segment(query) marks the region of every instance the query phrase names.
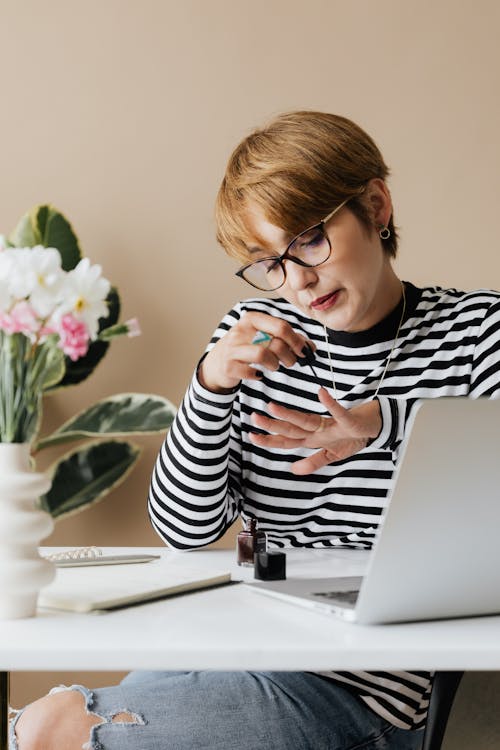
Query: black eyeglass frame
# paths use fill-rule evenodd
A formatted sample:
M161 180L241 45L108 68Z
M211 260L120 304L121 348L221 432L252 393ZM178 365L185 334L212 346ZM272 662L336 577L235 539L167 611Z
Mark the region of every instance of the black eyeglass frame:
M325 228L326 223L350 201L357 196L351 196L342 202L318 223L307 228L298 234L290 241L285 250L281 254L260 258L238 269L235 273L237 277L241 278L252 286L262 291L275 291L285 284L286 280L286 268L284 264L284 260L289 260L300 266L311 268L320 266L328 260L331 255L332 248L331 243ZM311 264L290 255L289 254L290 248L304 235L311 231L316 229L321 231L328 244L329 249L327 257L319 263ZM244 274L247 269L256 264L270 260L275 261L274 269L279 264L283 273L283 281L277 286L270 289L261 287L257 285L245 278ZM364 191L364 187L360 189L358 194Z

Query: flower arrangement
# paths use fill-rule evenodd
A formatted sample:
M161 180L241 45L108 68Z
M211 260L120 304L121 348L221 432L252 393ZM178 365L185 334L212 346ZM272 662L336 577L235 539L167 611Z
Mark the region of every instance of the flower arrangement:
M156 395L136 393L117 394L100 401L67 422L50 435L39 437L44 397L58 388L75 385L88 377L106 353L112 339L121 335L135 336L140 333L137 320L119 323L120 301L118 292L102 274L102 269L82 256L77 237L67 219L51 205L39 205L26 214L8 238L0 237L0 443L29 443L33 462L39 450L70 441L94 438L82 446L58 459L48 470L52 483L50 490L41 499L41 506L57 519L82 509L100 499L125 478L139 457L140 449L129 442L115 439L123 434L163 432L171 423L176 409L168 400Z

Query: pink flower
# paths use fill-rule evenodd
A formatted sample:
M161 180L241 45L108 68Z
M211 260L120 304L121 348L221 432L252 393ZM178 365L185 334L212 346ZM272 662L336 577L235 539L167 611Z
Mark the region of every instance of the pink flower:
M61 318L57 329L60 339L58 345L67 356L74 362L86 354L88 350L90 336L86 324L69 313Z
M10 315L7 313L4 312L0 313L0 329L8 333L10 333L11 322Z
M137 318L133 318L126 321L125 325L127 328L127 337L133 337L141 335L141 331L139 323Z
M40 327L40 323L34 310L28 302L24 301L20 301L14 305L10 312L5 312L0 314L0 327L8 334L22 333L31 339L35 333L36 334Z

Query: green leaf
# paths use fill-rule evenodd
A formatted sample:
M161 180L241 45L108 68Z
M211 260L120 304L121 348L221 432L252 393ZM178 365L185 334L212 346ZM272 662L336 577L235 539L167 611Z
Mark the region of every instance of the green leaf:
M60 383L53 387L53 389L61 387L61 388L76 385L89 377L105 355L110 344L108 342L96 341L90 344L87 354L75 361L66 356L66 369L64 377Z
M37 205L22 217L15 229L9 236L9 243L17 247L41 245L55 248L60 252L62 268L67 271L73 269L77 264L82 256L78 241L70 223L57 209L49 205Z
M62 267L66 272L76 267L82 256L78 241L70 223L61 213L51 206L37 206L36 220L38 231L40 231L42 238L42 244L46 247L52 247L57 248L61 256L62 263Z
M100 401L71 419L49 436L40 440L36 448L40 450L49 446L82 438L100 436L115 436L124 434L151 434L165 431L171 424L177 411L172 403L163 397L151 394L133 393L125 393L115 395Z
M33 209L35 213L35 223L42 239L44 238L46 231L47 223L49 216L49 205L42 205Z
M44 391L60 382L64 376L65 370L65 358L63 352L58 348L51 346L46 355L44 368L42 377L39 383L41 390Z
M110 344L107 342L97 340L90 344L87 354L83 357L74 362L70 358L66 358L66 371L63 379L57 387L66 387L78 384L90 376L99 363L105 355ZM105 328L115 324L119 319L121 305L118 290L114 287L112 287L106 299L109 310L109 315L105 318L99 319L99 332Z
M33 220L32 213L28 212L21 218L16 227L11 233L8 238L9 243L15 247L32 247L39 244L42 244L42 239L35 222Z
M92 444L66 455L52 467L52 485L47 494L40 499L41 506L57 520L80 511L100 500L125 479L140 455L140 449L129 443L117 441L110 441L104 443Z

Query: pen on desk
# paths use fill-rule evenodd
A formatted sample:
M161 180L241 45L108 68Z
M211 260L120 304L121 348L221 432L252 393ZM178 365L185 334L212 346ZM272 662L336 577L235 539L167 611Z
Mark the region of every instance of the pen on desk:
M145 563L161 558L161 555L137 554L127 554L107 555L105 554L101 556L93 558L83 558L79 559L75 558L69 559L59 559L54 561L55 567L74 567L91 566L114 565L134 564Z
M161 555L156 554L138 553L106 553L97 547L92 546L66 550L43 555L43 557L54 564L58 567L71 567L118 564L129 564L149 562L156 559L160 559Z

